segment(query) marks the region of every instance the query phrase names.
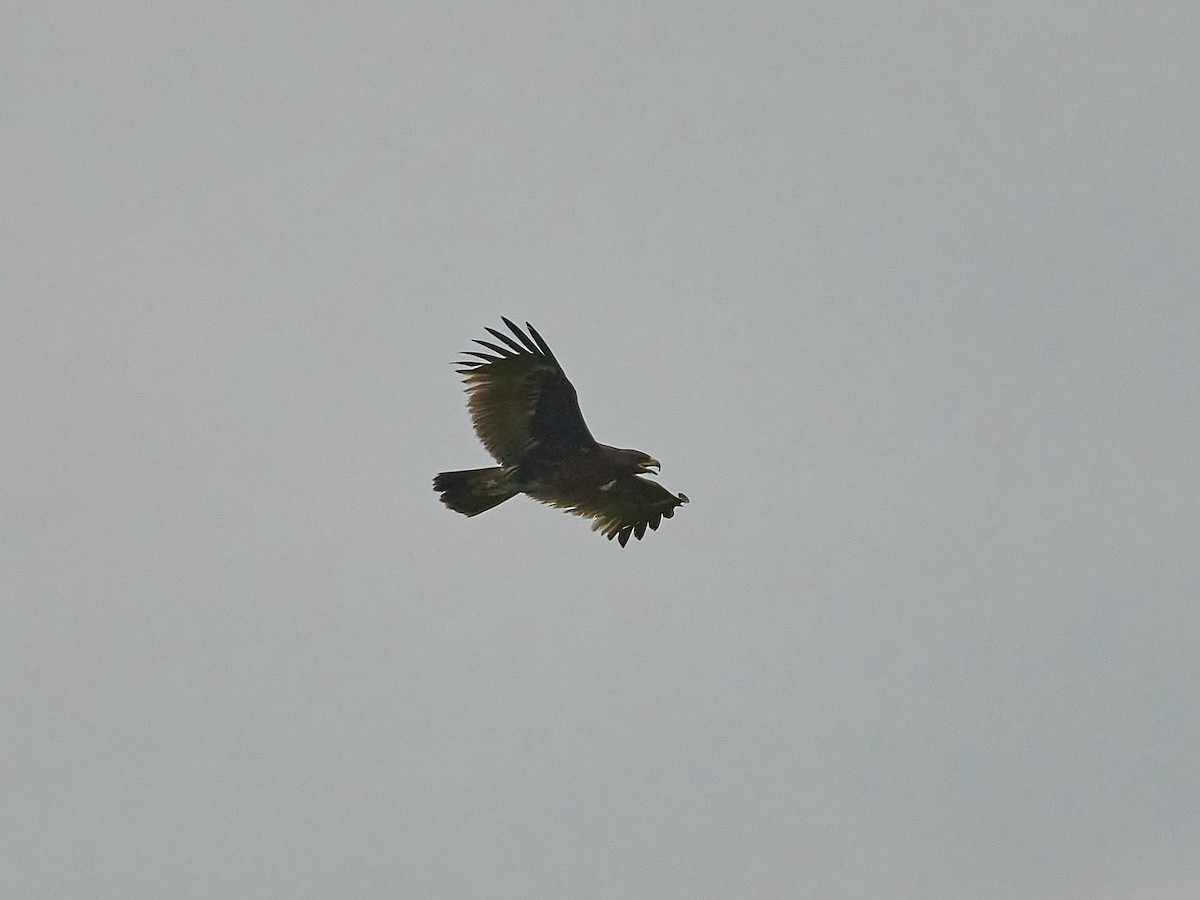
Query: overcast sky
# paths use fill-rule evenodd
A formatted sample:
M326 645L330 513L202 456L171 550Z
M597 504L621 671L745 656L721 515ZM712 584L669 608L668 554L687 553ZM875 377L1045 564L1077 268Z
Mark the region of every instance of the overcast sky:
M25 898L836 898L840 900L1179 900L1200 896L1200 23L1196 3L877 3L19 3L2 14L0 305L0 895ZM662 460L661 484L693 500L656 532L622 550L577 519L519 497L473 520L443 509L429 483L437 470L485 466L451 362L502 315L535 324L572 378L594 435Z

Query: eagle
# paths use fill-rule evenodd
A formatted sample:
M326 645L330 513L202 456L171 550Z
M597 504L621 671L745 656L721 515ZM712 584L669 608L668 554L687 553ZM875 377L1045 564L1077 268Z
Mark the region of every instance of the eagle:
M446 507L470 517L480 514L519 493L594 521L592 528L624 547L632 535L641 541L648 527L655 531L663 518L672 518L677 507L690 501L684 493L674 494L640 475L659 472L661 463L642 451L616 448L595 441L580 411L576 391L543 338L527 321L525 333L509 319L501 317L513 336L487 327L496 342L476 340L487 352L463 351L468 358L455 363L467 386L469 412L478 438L500 466L438 473L432 483Z

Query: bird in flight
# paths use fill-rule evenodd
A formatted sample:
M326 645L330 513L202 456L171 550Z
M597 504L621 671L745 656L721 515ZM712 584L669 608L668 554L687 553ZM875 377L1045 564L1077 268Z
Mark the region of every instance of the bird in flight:
M661 464L643 451L614 448L594 440L580 412L576 392L545 341L527 322L528 335L507 318L501 317L513 336L491 328L485 329L499 342L474 341L490 352L464 351L468 359L455 363L467 386L469 411L478 438L500 466L438 473L432 483L446 507L470 517L479 514L519 493L594 521L592 528L625 546L631 535L641 541L647 529L656 530L663 518L672 518L677 507L689 501L685 494L672 494L656 482L640 476L647 473L657 474Z

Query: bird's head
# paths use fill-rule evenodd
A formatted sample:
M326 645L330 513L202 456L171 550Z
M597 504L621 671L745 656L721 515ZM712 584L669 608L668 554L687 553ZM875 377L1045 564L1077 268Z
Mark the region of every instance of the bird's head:
M628 449L622 449L601 445L600 450L608 464L621 473L629 475L647 474L657 474L661 464L655 459L642 451Z
M658 474L661 467L660 463L652 457L644 453L640 453L636 465L636 469L638 473Z

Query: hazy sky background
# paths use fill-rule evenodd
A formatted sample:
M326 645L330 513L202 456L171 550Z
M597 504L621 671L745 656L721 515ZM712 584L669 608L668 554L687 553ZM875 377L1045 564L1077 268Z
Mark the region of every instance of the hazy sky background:
M0 895L25 898L742 898L1179 900L1200 896L1200 14L1195 3L875 3L15 3L2 14L0 624ZM587 522L518 498L474 520L444 510L429 484L435 471L485 465L451 361L501 315L535 323L566 368L597 438L662 459L662 483L693 502L625 551L590 532Z

